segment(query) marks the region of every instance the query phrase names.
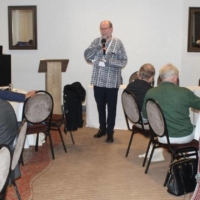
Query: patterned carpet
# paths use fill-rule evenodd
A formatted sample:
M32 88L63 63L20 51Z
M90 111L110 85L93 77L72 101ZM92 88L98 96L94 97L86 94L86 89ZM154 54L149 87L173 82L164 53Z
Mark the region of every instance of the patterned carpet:
M49 146L49 142L47 142L41 147L39 147L39 151L37 153L34 149L34 147L30 147L29 149L24 149L23 156L24 161L25 165L24 166L20 166L21 172L21 178L17 180L16 181L17 186L21 196L22 200L27 200L30 196L31 194L32 184L34 181L36 179L44 173L51 165L52 161L49 153L50 149ZM15 191L13 186L12 186L8 188L7 193L6 200L16 200L17 198ZM58 134L54 134L54 131L53 134L54 141L53 143L55 148L59 146L60 144L60 140Z
M69 134L63 136L67 147L67 153L65 153L59 139L57 132L53 132L53 138L55 157L55 161L49 157L50 153L48 142L38 149L40 150L36 153L32 147L24 152L24 157L26 157L26 162L25 166L21 167L22 173L22 178L16 181L19 188L22 200L42 200L46 199L51 200L136 200L189 200L192 194L188 194L184 196L177 197L169 194L163 184L170 158L168 153L164 152L165 161L152 163L149 170L148 174L144 174L144 169L142 166L143 159L137 156L144 153L148 142L149 141L138 133L134 138L129 155L126 159L125 154L130 135L129 131L115 130L115 141L112 145L105 142L106 137L96 139L92 137L97 130L92 128L88 128L84 127L74 132L75 145L72 144ZM17 199L13 187L8 189L8 194L6 200L13 200Z

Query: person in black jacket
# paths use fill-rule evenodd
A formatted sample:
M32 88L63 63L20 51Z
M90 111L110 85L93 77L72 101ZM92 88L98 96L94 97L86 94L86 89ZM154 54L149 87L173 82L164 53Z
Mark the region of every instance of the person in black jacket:
M155 69L153 65L149 63L145 63L147 64L142 65L138 73L138 79L137 79L127 85L126 90L128 90L134 94L136 99L136 101L141 112L145 95L148 90L152 88L153 87L149 84L153 81L155 73Z

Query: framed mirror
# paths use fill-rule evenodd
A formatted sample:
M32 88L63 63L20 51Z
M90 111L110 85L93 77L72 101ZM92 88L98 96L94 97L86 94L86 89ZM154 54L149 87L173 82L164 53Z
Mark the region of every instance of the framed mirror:
M188 33L188 52L200 52L200 7L190 7L189 10Z
M17 50L21 49L22 50L33 49L37 49L37 21L36 10L36 6L8 6L8 20L9 40L9 49Z

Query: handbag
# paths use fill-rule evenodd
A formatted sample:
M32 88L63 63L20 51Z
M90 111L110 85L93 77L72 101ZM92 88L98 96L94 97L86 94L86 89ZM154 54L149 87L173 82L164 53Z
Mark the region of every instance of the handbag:
M169 171L168 174L168 181L167 185L168 189L167 191L171 194L178 196L188 193L193 192L195 188L196 184L196 180L195 177L197 173L197 164L198 162L196 158L185 158L172 162L170 165Z

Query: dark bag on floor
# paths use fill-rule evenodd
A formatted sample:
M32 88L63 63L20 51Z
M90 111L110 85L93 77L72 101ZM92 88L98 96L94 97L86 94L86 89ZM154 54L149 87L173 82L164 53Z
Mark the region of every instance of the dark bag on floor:
M178 160L170 164L169 175L168 183L167 185L168 189L167 191L171 194L178 196L188 193L193 192L195 188L196 184L196 180L195 177L197 173L197 159L193 158L187 158L189 159L184 159Z

